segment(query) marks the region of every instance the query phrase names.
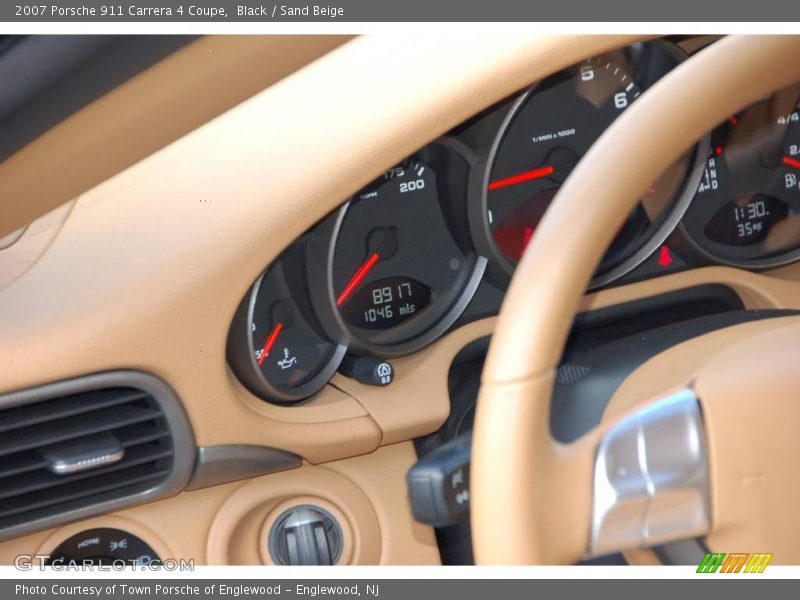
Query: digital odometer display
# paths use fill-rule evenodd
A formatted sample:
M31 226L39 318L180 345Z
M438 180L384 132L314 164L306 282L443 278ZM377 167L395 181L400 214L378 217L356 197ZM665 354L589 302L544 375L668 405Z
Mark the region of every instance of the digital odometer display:
M364 286L355 293L342 312L343 317L350 325L366 329L379 330L393 327L420 313L431 301L431 290L425 285L411 278L398 276L381 279Z

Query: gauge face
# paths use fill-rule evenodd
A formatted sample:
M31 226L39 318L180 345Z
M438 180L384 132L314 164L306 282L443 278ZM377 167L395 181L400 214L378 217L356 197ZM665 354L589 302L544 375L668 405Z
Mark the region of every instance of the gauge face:
M123 564L135 566L141 566L158 564L161 560L154 550L143 540L127 531L111 528L96 528L81 532L72 536L58 545L51 553L47 564L63 567L90 565L104 565Z
M338 366L344 353L344 348L326 339L311 315L311 308L298 305L295 299L306 296L296 288L302 285L304 276L301 247L296 245L288 250L265 271L253 287L237 313L228 344L229 361L235 372L251 391L268 400L283 403L301 400L317 392L322 388Z
M535 232L539 223L559 189L580 160L607 127L642 94L644 88L677 64L679 58L659 45L640 45L632 55L622 52L595 58L546 79L525 94L512 109L499 133L489 157L485 178L482 183L481 218L491 256L510 276ZM677 223L691 198L688 190L678 207L676 200L686 185L687 179L695 163L693 150L668 168L662 177L650 187L617 235L598 270L598 277L611 274L606 281L625 273L652 253ZM586 210L602 210L592 205L592 198L586 198Z
M682 224L682 229L701 252L716 261L737 266L764 268L787 263L800 257L800 86L796 85L775 93L735 115L731 116L712 133L712 143L697 194Z
M329 294L335 318L352 348L380 356L390 356L410 352L428 343L451 324L466 305L479 281L484 263L455 238L448 224L447 211L456 205L466 211L466 183L469 171L468 161L452 146L443 141L430 146L386 172L357 194L339 213L329 248Z

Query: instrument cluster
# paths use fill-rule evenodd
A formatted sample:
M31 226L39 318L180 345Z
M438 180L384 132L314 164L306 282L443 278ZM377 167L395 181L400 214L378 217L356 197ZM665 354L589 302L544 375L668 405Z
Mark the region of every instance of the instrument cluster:
M284 251L255 282L234 316L228 342L227 359L239 379L254 393L267 401L283 404L300 402L318 392L344 363L349 374L360 373L365 382L383 386L390 381L390 367L381 360L415 352L463 322L497 313L510 278L546 209L574 167L608 126L649 88L687 57L679 46L660 40L636 44L586 61L555 74L478 115L386 171ZM800 259L800 85L777 92L729 118L672 165L647 189L607 250L590 286L592 290L713 263L762 270ZM586 211L603 210L586 197ZM642 152L658 152L642 140Z

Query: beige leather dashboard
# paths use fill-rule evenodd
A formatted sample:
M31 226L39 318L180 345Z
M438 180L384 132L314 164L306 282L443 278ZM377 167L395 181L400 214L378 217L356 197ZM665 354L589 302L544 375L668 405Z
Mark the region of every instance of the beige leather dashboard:
M390 388L372 388L337 375L313 400L291 407L266 404L237 383L225 360L225 344L233 314L252 281L285 246L384 169L481 110L542 77L579 60L628 43L639 36L455 36L443 45L438 37L357 37L286 37L201 40L75 115L0 166L1 235L36 220L28 230L40 237L25 257L12 256L14 244L0 253L0 393L114 368L143 370L165 379L183 402L199 445L245 444L266 445L296 453L307 462L300 469L196 491L57 530L49 530L0 544L0 563L9 564L17 553L45 550L86 525L123 523L168 555L194 558L200 563L259 564L270 560L259 550L263 532L288 498L314 497L338 514L350 532L346 560L361 563L436 564L439 560L432 529L414 523L405 498L404 475L416 458L410 439L437 430L449 415L447 373L454 356L469 342L492 333L494 319L480 320L455 330L421 352L393 361L398 376ZM800 270L797 265L763 275L716 266L597 292L584 298L582 311L704 283L723 283L735 289L749 308L800 308ZM221 80L224 93L197 95L207 84L200 61L195 75L186 66L208 49L218 77L232 64L252 65ZM193 111L160 110L173 94ZM402 66L415 63L412 84ZM269 56L271 69L251 68ZM151 98L141 90L158 88L164 93ZM41 172L64 173L64 177L42 177ZM74 198L71 210L55 208ZM323 107L310 89L325 95ZM135 142L120 148L121 137Z
M601 36L588 38L528 37L455 39L444 53L434 39L361 38L341 47L120 174L81 195L48 250L34 266L1 293L0 312L4 328L2 352L12 358L0 367L3 391L107 369L130 368L150 371L171 383L187 408L198 444L261 443L295 452L315 463L373 451L385 433L359 401L333 388L313 401L297 408L273 407L252 399L230 377L224 354L227 331L237 303L256 276L294 237L336 206L373 174L482 108L552 70L631 39ZM425 64L413 89L389 77L381 86L374 79L381 72L412 60ZM309 90L329 90L326 110L319 110ZM406 405L405 417L435 426L425 414ZM47 339L59 340L58 360L54 360ZM374 84L365 90L359 84L367 75Z

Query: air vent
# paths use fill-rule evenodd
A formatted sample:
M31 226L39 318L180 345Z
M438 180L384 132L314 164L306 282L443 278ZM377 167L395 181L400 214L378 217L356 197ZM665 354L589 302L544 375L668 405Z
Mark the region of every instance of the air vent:
M169 386L155 377L134 371L119 371L84 377L0 396L0 540L75 519L80 519L176 493L184 487L190 475L195 453L191 431L180 404Z

